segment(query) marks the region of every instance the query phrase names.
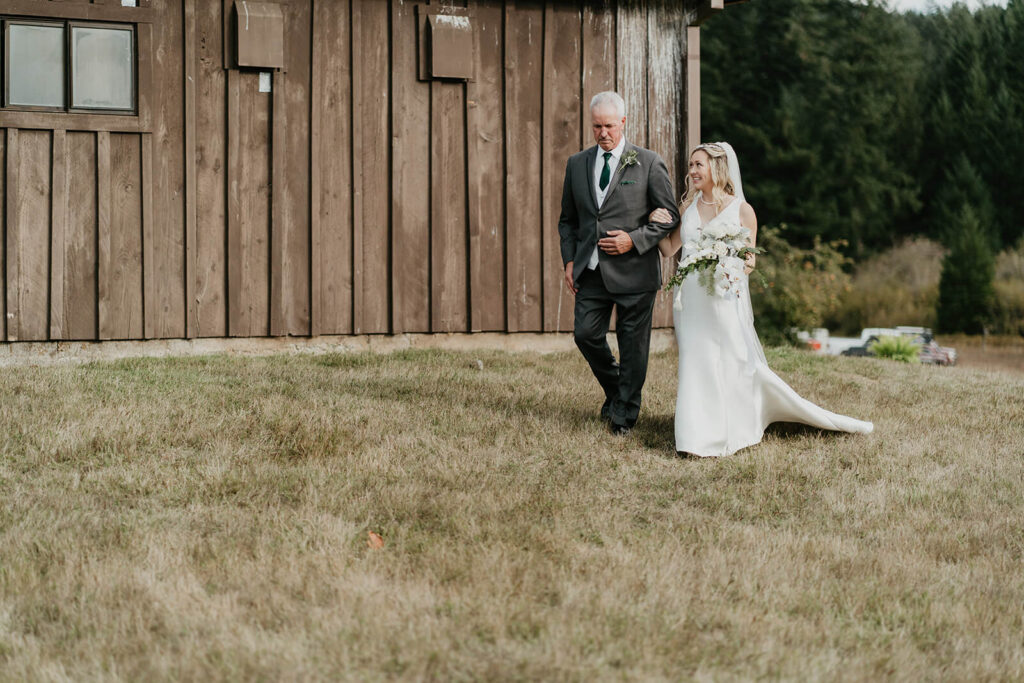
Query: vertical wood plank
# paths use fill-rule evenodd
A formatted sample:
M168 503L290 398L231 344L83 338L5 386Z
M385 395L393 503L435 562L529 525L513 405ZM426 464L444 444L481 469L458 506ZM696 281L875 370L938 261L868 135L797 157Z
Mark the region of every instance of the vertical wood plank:
M581 13L578 5L548 0L544 26L543 141L543 198L542 211L543 233L544 330L549 331L567 331L573 329L574 298L565 286L557 230L566 160L580 149L581 129L581 98L580 94L581 72Z
M679 5L671 0L648 0L648 35L649 55L647 80L648 92L647 98L650 106L649 131L649 147L661 155L667 166L674 187L678 187L684 156L685 132L682 125L685 115L685 41L686 29L684 12Z
M160 85L154 83L153 78L152 52L154 48L153 41L153 25L147 23L136 25L136 36L138 43L137 53L138 81L138 111L140 122L145 130L151 129L152 117L152 105L150 93Z
M314 289L313 296L319 303L319 332L325 334L347 334L353 332L353 193L352 130L354 78L350 20L352 9L349 0L328 3L320 2L314 3L314 58L316 65L314 82L319 88L319 96L313 100L319 114L320 128L313 141L314 153L320 160L314 165L319 171L319 210L317 214L319 229L319 249L312 254L319 268L319 287Z
M509 0L506 8L505 37L506 163L507 288L508 331L538 331L542 328L541 215L541 134L542 90L536 86L543 81L543 4L537 0Z
M258 93L258 74L245 72L228 71L228 227L229 335L234 336L265 336L269 334L270 273L270 106L268 94Z
M503 11L501 3L484 1L474 3L477 25L477 72L475 80L467 85L467 150L470 220L469 224L470 324L471 331L493 331L505 329L506 313L506 297L504 271L504 223L505 217L504 174L504 133L503 60L504 56Z
M647 22L647 0L620 0L617 9L617 58L616 62L618 91L625 101L627 110L626 137L632 143L642 147L647 147L647 124L648 118L646 76L648 27Z
M196 18L198 37L195 72L196 84L195 122L196 132L196 192L195 199L196 228L194 268L192 272L192 335L199 337L227 336L227 213L226 204L227 182L227 77L222 62L222 4L217 2L200 2Z
M430 253L430 208L431 194L429 178L430 158L430 84L418 81L417 18L413 2L405 0L392 0L392 124L393 146L392 179L392 311L393 332L428 332L431 328Z
M272 96L258 92L258 75L254 73L242 74L242 99L246 113L237 115L241 123L242 137L246 142L241 145L238 185L240 192L242 239L242 251L240 255L243 276L242 285L248 324L245 336L265 336L270 334L271 294L271 232L272 210L271 187L271 124Z
M589 103L592 97L599 92L616 89L616 71L617 67L616 52L615 0L589 0L584 2L582 30L582 106L581 145L583 149L595 145L590 126Z
M6 185L5 222L6 226L5 241L6 290L5 321L7 341L17 341L19 336L19 327L16 313L19 307L17 302L19 273L18 246L20 239L20 225L17 209L17 199L20 193L19 164L19 129L8 128L6 136Z
M353 38L354 74L353 95L356 99L353 169L356 185L355 257L356 261L356 333L387 333L390 327L390 197L387 189L390 185L389 154L390 150L389 53L387 37L389 33L389 6L380 2L353 2Z
M7 154L10 129L0 130L0 227L4 227L3 236L0 240L0 340L8 340L7 325L8 296L9 288L6 265L7 261L7 226L11 225L10 216L10 208L6 201L9 191L8 183L10 179L9 166L10 161Z
M284 204L282 218L285 229L282 242L282 333L292 335L307 335L311 334L310 319L310 257L310 142L311 42L312 0L291 0L286 11L286 33L289 37L286 47L287 72L283 78L286 88L274 96L283 100L286 123L283 136L286 147L283 167L284 177L282 199Z
M364 136L364 118L370 118L371 114L364 112L366 101L363 90L366 79L364 72L366 68L363 7L365 3L361 0L351 0L350 24L352 77L351 81L352 103L352 119L350 147L353 151L351 162L353 226L352 230L353 276L352 331L357 334L365 332L367 318L364 300L364 188L367 182L364 164L364 147L361 143Z
M99 336L101 340L111 339L114 334L112 320L112 284L111 220L111 176L110 153L110 133L100 131L96 136L96 175L97 197L97 271L98 293L98 318Z
M239 189L240 157L238 147L241 143L241 125L237 118L240 111L240 84L241 74L233 70L228 70L226 80L226 128L227 132L226 177L228 185L226 200L227 224L227 252L225 262L227 278L227 289L228 335L233 336L242 336L243 323L248 321L243 316L244 293L242 289L242 264L240 260L241 254L241 198Z
M700 103L700 28L696 26L688 26L686 30L686 44L685 48L687 58L686 65L686 113L687 119L685 155L701 142Z
M162 107L166 106L164 88L170 86L159 81L165 77L168 60L156 52L168 49L165 27L146 24L138 26L137 33L139 44L139 117L149 131L164 123ZM158 336L159 322L159 289L158 244L155 236L159 228L154 219L147 220L143 210L142 239L142 258L143 338L154 338ZM142 135L140 151L143 181L143 203L154 201L154 195L167 195L174 190L163 185L166 179L158 176L153 169L154 136L159 140L165 136L151 133ZM96 268L97 272L97 321L98 337L103 338L102 295L105 285L100 282L103 267L99 248L100 228L98 217L95 228L97 236ZM166 205L162 196L155 199L163 209ZM99 154L99 139L95 146ZM149 217L154 214L150 205ZM179 105L182 100L183 92L178 99ZM99 192L99 178L97 173L97 187Z
M196 303L194 294L197 264L197 145L196 135L197 111L196 82L198 77L197 64L197 49L196 0L183 0L184 41L184 161L185 195L184 199L185 217L185 248L184 279L186 320L185 325L185 336L191 338L197 335ZM213 6L217 3L206 3Z
M107 175L99 184L101 214L105 213L106 230L102 232L100 244L101 268L100 330L102 339L140 339L143 335L143 259L142 255L141 140L137 134L100 134L99 142L101 177Z
M437 332L465 332L468 326L467 306L468 308L466 269L466 220L467 210L466 199L464 86L460 83L433 81L431 85L431 204L431 311L432 315L431 330Z
M185 69L182 54L184 43L184 7L182 2L167 2L162 12L160 21L153 24L152 68L154 83L152 99L153 121L153 182L156 190L153 196L152 253L154 261L145 265L153 274L154 291L147 293L146 315L151 318L150 335L161 338L184 337L186 333L186 256L184 111Z
M678 198L680 185L681 156L685 147L684 116L685 46L686 24L683 8L671 0L648 0L648 36L649 54L647 83L649 108L651 115L649 122L649 147L661 155L665 162ZM663 290L657 296L653 320L654 327L670 327L673 323L671 295ZM663 279L668 279L674 267L672 258L662 258Z
M310 136L309 140L310 172L310 336L319 336L322 332L321 306L322 300L320 295L322 283L321 252L321 209L322 175L321 170L322 156L320 148L322 134L321 129L323 116L321 74L323 70L323 30L324 12L318 7L324 3L314 3L311 13L310 33L311 37L310 60L311 64L310 105Z
M64 303L65 281L65 248L68 195L66 131L56 129L53 133L51 164L52 172L51 183L50 298L50 320L49 339L61 339L65 337Z
M8 189L8 231L7 254L8 276L8 340L46 340L49 334L49 296L50 247L52 135L50 131L21 130L8 132L8 176L12 181Z
M287 81L285 75L278 73L273 76L272 93L270 97L271 107L270 153L271 157L270 196L271 215L270 236L270 336L280 336L285 334L284 287L285 271L284 258L290 227L285 219L285 167L289 150L285 132L288 126L286 101Z
M151 313L156 309L158 299L157 270L154 266L157 261L155 252L153 203L155 192L159 191L155 185L153 171L153 135L148 133L140 135L141 151L141 218L142 240L143 335L146 339L158 337L157 316Z
M68 202L66 208L64 266L64 338L78 340L98 340L97 238L97 137L94 133L74 132L67 135L66 144L67 152L66 197L75 199Z

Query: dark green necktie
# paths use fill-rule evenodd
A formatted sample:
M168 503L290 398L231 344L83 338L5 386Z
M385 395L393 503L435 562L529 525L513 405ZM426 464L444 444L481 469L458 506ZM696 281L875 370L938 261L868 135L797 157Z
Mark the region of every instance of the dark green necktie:
M599 187L603 192L608 185L610 178L610 168L609 163L610 159L613 155L612 152L605 152L603 155L605 162L601 174L599 182Z

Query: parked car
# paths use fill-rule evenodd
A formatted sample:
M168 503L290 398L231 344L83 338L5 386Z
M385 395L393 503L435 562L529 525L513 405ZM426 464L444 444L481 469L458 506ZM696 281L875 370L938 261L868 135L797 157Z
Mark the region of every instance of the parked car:
M956 364L957 354L955 348L941 346L933 339L921 343L920 362L925 363L949 366Z
M941 346L936 342L931 329L923 327L901 326L894 328L866 328L862 330L861 337L862 344L842 350L841 355L848 356L872 356L871 345L883 336L893 336L910 337L915 344L920 347L919 360L923 363L948 366L956 364L957 353L954 348Z

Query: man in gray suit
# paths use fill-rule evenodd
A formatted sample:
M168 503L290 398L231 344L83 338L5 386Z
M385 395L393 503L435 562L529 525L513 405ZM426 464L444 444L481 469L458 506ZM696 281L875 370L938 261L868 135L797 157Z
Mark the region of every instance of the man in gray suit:
M574 332L575 340L607 397L601 410L601 417L610 421L613 434L626 435L637 421L648 362L653 306L662 281L659 242L680 222L676 199L666 165L657 153L632 145L624 139L625 105L620 95L611 91L596 94L589 105L596 145L569 158L566 169L559 224L560 245L567 287L576 295ZM606 339L613 305L617 310L617 336L620 360L617 364ZM663 224L649 222L649 214L658 207L668 209L674 221Z

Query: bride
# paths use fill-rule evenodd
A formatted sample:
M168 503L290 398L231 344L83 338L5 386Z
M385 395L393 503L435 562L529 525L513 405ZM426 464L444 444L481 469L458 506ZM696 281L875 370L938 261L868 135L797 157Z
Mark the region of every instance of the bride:
M749 254L740 282L739 295L728 299L707 290L695 271L674 290L674 321L679 357L675 428L676 451L704 457L729 455L760 442L766 425L780 421L804 423L824 429L867 434L873 430L873 424L826 411L798 395L769 368L754 328L747 278L754 265L754 254ZM750 245L755 245L757 226L754 210L744 200L738 163L732 147L722 142L698 145L689 158L688 191L680 207L682 218L679 229L670 234L672 254L699 239L701 231L718 220L738 224L750 231ZM659 208L651 214L650 221L665 222L672 220L667 210Z

